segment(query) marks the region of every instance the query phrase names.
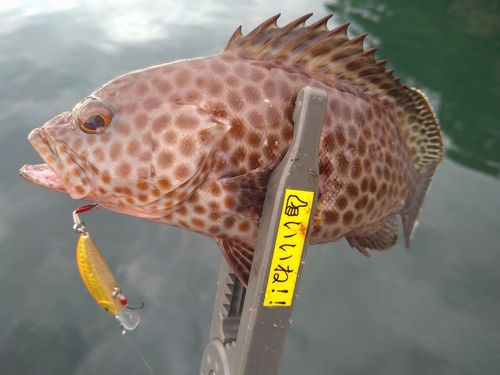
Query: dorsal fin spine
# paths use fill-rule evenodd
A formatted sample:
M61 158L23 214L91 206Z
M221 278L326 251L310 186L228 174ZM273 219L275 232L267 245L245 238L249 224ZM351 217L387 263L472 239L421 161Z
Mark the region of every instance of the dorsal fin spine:
M349 40L347 33L347 29L350 23L346 23L341 25L322 36L314 42L309 50L315 51L315 47L322 44L327 44L329 49L334 49L341 45Z
M253 39L254 38L258 36L260 37L261 36L271 29L278 29L277 21L281 14L277 14L277 15L272 17L265 21L260 25L249 33L245 38Z
M359 78L354 79L354 84L359 86L368 85L371 77L381 73L385 72L385 65L388 60L380 60L368 65L364 67L359 68L358 73L359 71Z
M289 38L289 42L280 44L281 51L271 53L267 58L276 59L278 55L292 63L298 63L303 62L304 57L311 53L311 50L315 44L321 45L322 44L321 40L324 34L329 32L326 23L330 17L324 17L323 19L306 28L302 22L300 29L294 22L295 27L286 33L280 34L280 37L284 39L291 31L295 32L295 38ZM289 25L287 25L282 29L287 29Z
M313 13L309 13L291 22L282 28L281 27L281 31L282 29L284 34L295 29L304 27L305 26L305 22L313 15ZM316 24L312 24L314 25L309 26L309 28L315 27L313 26Z
M375 63L374 55L376 50L377 49L373 48L347 57L340 63L333 68L328 71L329 74L338 74L342 78L351 80L355 81L354 80L361 76L359 70L360 70L368 65Z
M243 49L248 46L255 45L254 41L259 35L265 34L268 30L278 28L277 24L277 20L281 14L277 14L264 22L244 37L241 31L243 27L240 25L230 38L224 50L232 49L237 47ZM265 43L262 41L259 42L265 49Z
M276 48L278 44L282 41L284 35L286 35L291 32L300 28L305 29L305 22L312 16L312 12L296 20L291 22L287 25L282 28L280 32L276 34L273 38L275 42L272 48ZM269 57L273 59L284 59L288 56L288 51L293 49L293 47L296 43L296 40L291 39L286 43L282 43L279 47L281 48L274 50L275 51L270 50ZM308 28L307 29L312 28L312 25Z
M322 18L311 25L308 27L316 29L320 28L324 30L325 31L329 31L327 25L327 23L333 15L334 14L328 14L328 15Z
M303 53L294 58L291 62L304 62L308 63L315 68L323 68L329 65L334 61L339 60L343 56L334 56L339 46L344 45L350 41L347 35L347 28L348 24L344 24L318 39L312 46L312 48L304 49ZM322 49L325 52L321 52Z
M243 37L242 28L241 24L235 31L230 38L227 44L225 49L226 49L234 43L234 41L239 39Z
M338 64L343 59L359 53L363 51L363 41L367 34L362 34L341 44L338 49L333 49L329 55L329 63L324 67L326 68L325 73L328 74L333 74L329 71L335 71Z

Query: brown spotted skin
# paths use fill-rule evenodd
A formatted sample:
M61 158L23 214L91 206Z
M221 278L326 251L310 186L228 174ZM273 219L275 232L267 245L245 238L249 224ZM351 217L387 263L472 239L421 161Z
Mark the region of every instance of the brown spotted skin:
M30 140L55 174L36 166L21 172L26 179L45 187L91 201L116 211L184 228L215 238L232 266L239 253L238 246L252 250L256 237L267 178L288 150L293 132L292 114L298 90L307 85L324 89L329 96L320 145L320 181L318 207L312 228L311 243L325 243L345 236L351 245L366 253L365 247L386 251L395 241L393 226L394 215L410 211L414 195L422 195L417 190L427 167L433 170L436 166L416 168L417 145L410 142L411 131L405 131L404 114L397 101L362 88L350 81L303 64L289 64L279 60L242 57L241 50L229 48L219 55L164 64L126 74L100 87L71 111L58 116L30 134ZM80 124L88 115L107 108L113 112L112 120L106 128L94 135L83 132ZM246 279L247 273L239 272L240 278Z

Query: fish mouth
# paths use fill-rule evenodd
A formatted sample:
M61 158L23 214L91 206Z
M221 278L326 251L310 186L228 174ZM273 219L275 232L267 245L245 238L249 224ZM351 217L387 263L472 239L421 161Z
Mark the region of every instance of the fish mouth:
M75 160L75 156L65 144L53 139L43 127L34 130L29 134L28 139L37 152L47 164L25 165L18 171L22 178L29 182L53 191L69 194L73 199L80 199L88 195L91 189L86 172L82 169L80 160ZM64 164L60 156L61 151L72 160L72 168L79 171L79 177L76 178L68 173L68 169ZM73 187L80 186L78 191Z
M29 165L27 164L22 167L19 171L22 178L26 181L45 188L54 191L62 193L67 193L61 180L53 170L46 164Z

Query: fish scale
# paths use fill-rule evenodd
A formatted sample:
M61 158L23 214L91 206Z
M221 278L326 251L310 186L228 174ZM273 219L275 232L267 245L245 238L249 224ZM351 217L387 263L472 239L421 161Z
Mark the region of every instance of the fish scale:
M268 177L287 151L293 135L292 114L298 90L307 85L327 91L328 101L320 142L318 203L310 238L310 244L330 242L345 237L351 246L368 255L367 249L388 250L397 240L396 214L401 214L407 245L427 188L442 157L442 141L438 123L425 96L417 90L406 87L385 68L385 61L375 61L375 49L363 50L364 35L348 39L346 23L330 31L327 27L328 16L309 26L304 25L310 14L302 17L281 28L276 25L279 15L269 19L245 36L237 29L222 54L158 65L128 73L103 85L68 112L59 115L31 133L29 139L47 165L24 166L20 173L26 180L47 188L94 202L115 211L187 229L214 238L238 277L247 283Z

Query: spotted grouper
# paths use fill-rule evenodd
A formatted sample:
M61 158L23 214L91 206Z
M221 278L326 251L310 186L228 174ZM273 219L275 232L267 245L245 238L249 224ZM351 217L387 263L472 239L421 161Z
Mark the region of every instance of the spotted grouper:
M247 284L269 175L287 153L293 134L292 116L298 91L306 85L326 90L328 102L320 140L318 201L310 236L310 244L326 243L345 237L351 246L368 256L367 248L384 252L397 241L397 213L402 217L405 241L407 246L428 186L441 159L443 146L438 123L429 102L421 92L399 83L385 67L386 61L374 60L375 48L363 49L364 34L351 39L347 35L347 23L329 31L327 24L331 14L307 27L308 14L282 27L277 26L278 15L269 19L245 36L238 27L221 54L161 64L125 74L103 85L81 101L70 111L62 113L30 133L29 140L46 164L24 166L19 173L27 181L52 190L97 203L113 211L183 228L214 238L231 267L242 282Z

